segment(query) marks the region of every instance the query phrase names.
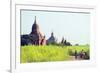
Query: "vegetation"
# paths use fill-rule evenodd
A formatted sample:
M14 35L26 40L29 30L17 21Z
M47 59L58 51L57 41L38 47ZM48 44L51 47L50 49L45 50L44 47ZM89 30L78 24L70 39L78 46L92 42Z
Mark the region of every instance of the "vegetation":
M59 46L53 45L39 46L32 45L28 45L26 46L21 46L21 63L26 63L37 62L41 62L56 61L63 61L70 60L70 56L74 54L74 53L76 49L78 53L82 50L84 50L86 53L87 51L89 56L89 46L88 45L80 46Z

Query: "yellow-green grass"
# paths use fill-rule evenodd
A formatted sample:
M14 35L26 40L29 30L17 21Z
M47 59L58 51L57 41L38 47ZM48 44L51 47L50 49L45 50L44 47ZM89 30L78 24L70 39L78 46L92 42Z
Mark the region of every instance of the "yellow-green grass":
M54 45L40 46L28 45L26 46L21 46L21 54L20 59L21 57L21 63L26 63L37 62L41 62L56 61L66 61L70 59L70 53L69 55L70 51L73 53L74 53L76 49L78 53L79 52L82 50L82 49L87 52L88 50L89 52L89 46L84 45L86 46L54 46Z

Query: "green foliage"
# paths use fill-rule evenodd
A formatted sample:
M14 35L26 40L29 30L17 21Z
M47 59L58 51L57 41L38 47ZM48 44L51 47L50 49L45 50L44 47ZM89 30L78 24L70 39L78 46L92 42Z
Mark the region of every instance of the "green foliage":
M85 51L89 51L89 46L54 46L54 45L40 46L29 45L27 46L21 46L21 63L26 63L37 62L41 62L56 61L65 61L70 59L70 54L73 54L76 49L79 53L83 48L84 50Z

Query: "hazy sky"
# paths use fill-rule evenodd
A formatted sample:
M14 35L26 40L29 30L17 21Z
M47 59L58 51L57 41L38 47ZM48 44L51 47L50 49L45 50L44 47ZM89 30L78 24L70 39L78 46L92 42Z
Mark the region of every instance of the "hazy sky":
M67 38L65 39L73 44L77 44L75 43L82 44L86 44L88 43L89 45L90 33L90 14L81 13L77 13L61 12L56 12L48 11L50 12L44 11L34 11L22 10L21 13L21 34L29 34L31 32L32 26L34 22L35 17L36 15L38 25L39 25L41 32L44 33L44 34L46 37L47 40L50 36L52 31L53 33L54 31L54 36L59 40L57 41L61 41L62 37Z

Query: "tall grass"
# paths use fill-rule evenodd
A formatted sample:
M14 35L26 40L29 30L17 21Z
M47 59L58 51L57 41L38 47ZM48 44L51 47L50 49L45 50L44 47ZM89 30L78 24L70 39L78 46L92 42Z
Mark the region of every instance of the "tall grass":
M36 62L40 62L55 61L62 61L69 60L70 59L69 50L70 50L74 53L75 50L79 51L78 52L82 50L83 48L84 51L88 51L89 49L89 47L87 46L55 46L51 45L47 46L39 46L30 45L26 46L21 46L21 57L20 55L21 59L21 63L27 63Z

